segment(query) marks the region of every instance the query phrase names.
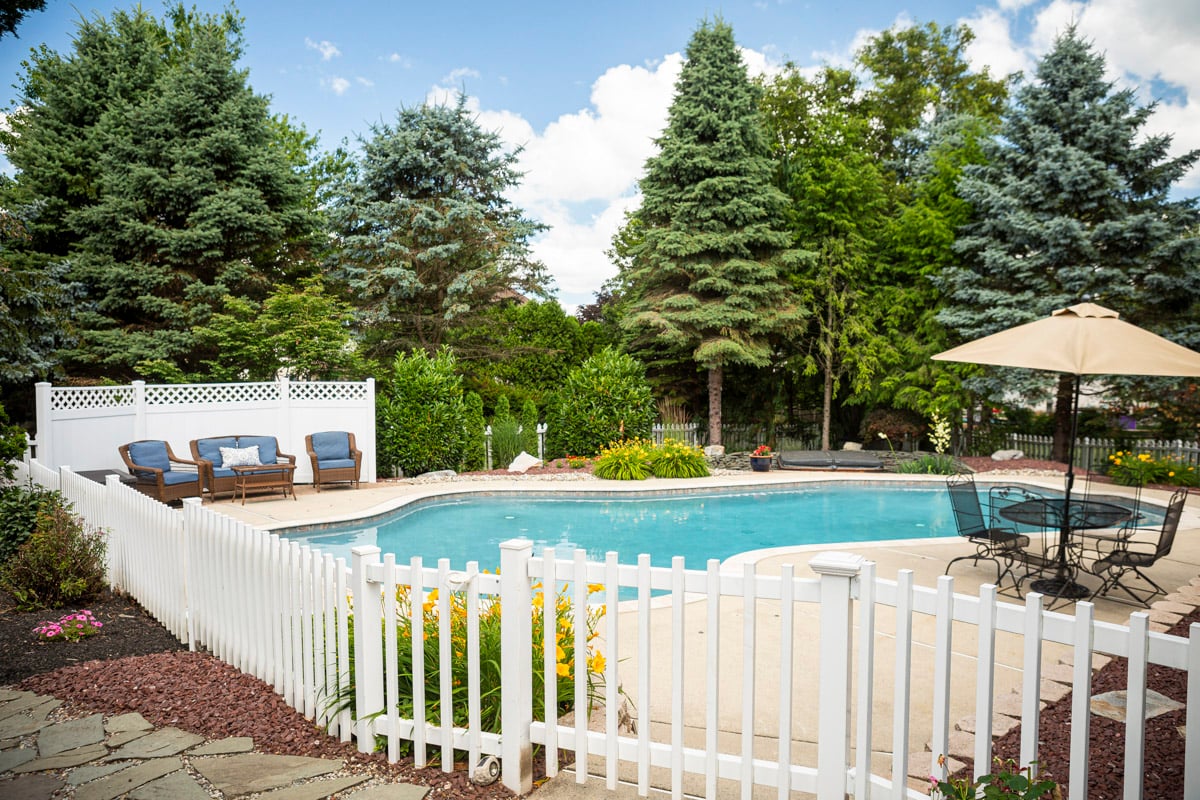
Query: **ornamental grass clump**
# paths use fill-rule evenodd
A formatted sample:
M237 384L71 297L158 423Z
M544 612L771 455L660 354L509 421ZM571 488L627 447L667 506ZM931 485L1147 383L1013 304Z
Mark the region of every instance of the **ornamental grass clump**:
M79 611L61 616L58 621L45 621L33 629L40 641L65 641L74 642L97 634L104 625L96 619L88 608Z
M660 478L685 478L704 477L710 474L707 462L701 449L673 439L664 439L663 444L653 449L650 454L650 467L653 475Z

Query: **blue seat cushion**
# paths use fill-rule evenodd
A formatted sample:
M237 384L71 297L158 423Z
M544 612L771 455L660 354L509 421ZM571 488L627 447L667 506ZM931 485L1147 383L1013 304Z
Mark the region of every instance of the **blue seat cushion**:
M316 455L319 463L323 467L330 467L327 463L332 461L350 459L349 437L346 432L336 431L313 433L312 438L313 451Z
M325 470L348 468L355 468L355 463L354 459L346 458L338 458L340 459L318 460L318 465L320 469Z
M276 441L275 437L269 436L243 436L238 439L237 447L242 448L252 447L258 445L260 461L263 464L273 464L278 462L278 454Z
M129 444L129 458L134 464L141 467L156 468L166 472L172 468L167 451L166 443L162 441L142 441Z
M162 477L165 485L175 485L189 483L195 483L198 479L198 474L189 472L174 471L172 472L165 472Z
M197 450L200 458L212 462L214 466L218 466L223 463L222 456L220 452L220 447L227 447L232 448L237 447L237 442L236 437L215 437L213 438L205 438L197 440Z

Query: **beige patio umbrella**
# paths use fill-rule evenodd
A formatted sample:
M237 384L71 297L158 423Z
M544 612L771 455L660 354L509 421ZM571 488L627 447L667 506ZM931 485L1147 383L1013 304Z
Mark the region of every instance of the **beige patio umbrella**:
M1078 418L1081 377L1085 375L1132 375L1200 377L1200 354L1136 326L1120 320L1117 312L1092 303L1082 303L1052 312L1050 316L981 338L932 356L934 360L973 363L1054 371L1075 376L1064 509L1069 509L1074 477L1073 465L1075 437ZM1070 535L1070 515L1064 512L1059 550L1060 576L1066 575L1066 549ZM1060 585L1051 588L1051 593L1068 597L1085 589L1066 579L1060 579Z

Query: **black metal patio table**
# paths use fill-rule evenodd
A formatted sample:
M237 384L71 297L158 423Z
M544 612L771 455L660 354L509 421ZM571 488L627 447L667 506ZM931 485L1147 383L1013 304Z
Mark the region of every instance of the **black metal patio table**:
M1031 585L1034 591L1059 598L1080 599L1090 595L1090 590L1075 580L1079 564L1068 558L1067 551L1071 543L1070 531L1114 527L1132 518L1134 510L1114 503L1075 497L1071 497L1067 508L1065 498L1031 498L999 509L999 516L1016 523L1050 529L1055 528L1061 532L1055 577L1035 580Z

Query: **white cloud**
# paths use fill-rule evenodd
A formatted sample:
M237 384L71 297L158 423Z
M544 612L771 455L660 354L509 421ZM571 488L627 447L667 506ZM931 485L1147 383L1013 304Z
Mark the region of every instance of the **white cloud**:
M337 56L341 56L341 52L337 46L327 40L322 40L318 42L306 37L305 42L306 47L319 52L323 61L328 61Z
M398 64L407 70L413 67L412 60L407 57L403 56L399 53L393 51L387 58L388 63Z
M975 16L958 20L970 26L976 37L966 49L965 54L967 60L975 70L981 71L986 67L993 78L1002 78L1016 72L1030 73L1036 61L1031 54L1013 40L1011 29L1012 20L996 9L980 9Z
M461 67L453 70L441 79L440 84L455 84L459 83L466 78L477 78L481 77L480 73L475 69L467 67Z
M322 85L327 86L337 95L342 95L350 88L351 84L349 80L341 77L335 77L322 80Z
M372 87L376 84L369 79L361 76L356 76L355 81L360 85L368 88Z

